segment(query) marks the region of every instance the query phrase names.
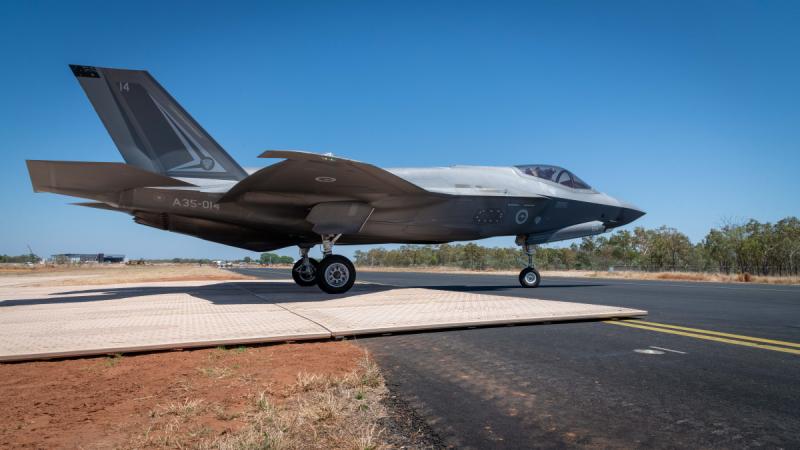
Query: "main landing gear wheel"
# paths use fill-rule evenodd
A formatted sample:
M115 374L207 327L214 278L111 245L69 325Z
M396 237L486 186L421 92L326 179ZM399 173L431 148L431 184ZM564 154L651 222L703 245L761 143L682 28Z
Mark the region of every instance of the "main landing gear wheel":
M304 259L302 258L294 264L292 271L292 277L297 285L306 287L309 286L313 286L317 284L316 276L318 272L317 269L319 265L318 261L312 258L308 258L308 264L304 264Z
M347 292L353 285L356 278L356 271L354 266L350 260L343 256L331 254L323 258L317 269L317 283L320 289L329 294L337 294Z
M520 272L519 277L519 281L522 286L526 288L534 288L538 287L541 280L541 278L538 272L535 268L531 267L527 267Z

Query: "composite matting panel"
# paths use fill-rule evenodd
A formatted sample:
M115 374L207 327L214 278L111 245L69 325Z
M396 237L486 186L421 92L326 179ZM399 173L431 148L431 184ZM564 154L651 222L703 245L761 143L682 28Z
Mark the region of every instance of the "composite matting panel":
M289 281L237 282L190 282L148 283L78 287L28 287L0 286L0 361L19 360L279 341L320 339L365 334L475 326L646 316L645 311L610 306L419 288L394 288L359 283L347 294L333 296L321 293L316 287L300 288Z

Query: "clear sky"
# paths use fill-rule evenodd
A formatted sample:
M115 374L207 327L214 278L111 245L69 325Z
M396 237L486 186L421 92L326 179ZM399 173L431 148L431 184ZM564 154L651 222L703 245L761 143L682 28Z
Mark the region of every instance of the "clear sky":
M60 252L124 253L131 257L241 257L252 253L134 224L129 216L68 205L76 199L50 194L32 194L24 159L123 161L66 64L146 69L246 168L264 165L256 156L269 147L333 153L385 167L549 163L566 167L600 190L640 206L649 213L634 225L677 227L695 241L727 219L777 220L800 211L800 1L653 1L443 2L439 1L201 2L136 2L4 2L0 8L0 48L5 69L0 71L0 253L23 254L28 243L40 256ZM513 245L511 237L490 239L490 245ZM281 253L295 255L293 247Z

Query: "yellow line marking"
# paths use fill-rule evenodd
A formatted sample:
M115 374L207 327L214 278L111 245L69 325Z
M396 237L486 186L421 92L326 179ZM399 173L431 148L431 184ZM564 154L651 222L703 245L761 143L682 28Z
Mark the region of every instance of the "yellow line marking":
M800 355L800 350L796 349L775 346L737 340L681 331L664 328L652 327L644 326L637 323L636 324L626 321L604 321L605 323L647 330L690 337L731 344L770 350Z
M672 328L685 331L694 332L710 335L726 337L756 342L800 348L800 343L796 343L784 341L767 339L747 336L700 329L686 327L647 321L636 322L648 326Z

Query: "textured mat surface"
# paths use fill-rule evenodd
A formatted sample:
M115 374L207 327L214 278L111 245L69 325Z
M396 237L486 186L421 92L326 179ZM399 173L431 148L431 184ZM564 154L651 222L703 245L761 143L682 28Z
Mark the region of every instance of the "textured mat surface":
M93 286L87 289L70 287L28 288L0 287L0 361L18 360L261 342L327 338L362 334L475 326L644 316L645 311L617 307L419 288L396 289L378 285L360 284L344 295L330 296L314 288L300 288L288 281L257 281L253 282L178 282Z

